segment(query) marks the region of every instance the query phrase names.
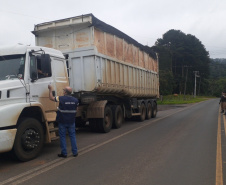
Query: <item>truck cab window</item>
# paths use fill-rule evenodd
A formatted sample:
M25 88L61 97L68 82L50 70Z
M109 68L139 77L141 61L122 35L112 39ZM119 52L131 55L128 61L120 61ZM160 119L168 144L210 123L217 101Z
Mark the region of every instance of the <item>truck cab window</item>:
M42 78L49 77L51 76L51 72L47 72L43 70L45 68L41 65L43 64L41 61L41 57L39 56L37 56L37 66L38 78Z
M25 54L21 55L14 55L0 56L0 80L10 80L19 78L22 79L24 78L24 74L25 58Z
M37 81L35 80L48 77L51 77L52 76L51 67L45 67L51 64L48 64L48 62L46 62L42 59L41 55L36 55L38 56L32 55L30 57L30 76L33 81Z

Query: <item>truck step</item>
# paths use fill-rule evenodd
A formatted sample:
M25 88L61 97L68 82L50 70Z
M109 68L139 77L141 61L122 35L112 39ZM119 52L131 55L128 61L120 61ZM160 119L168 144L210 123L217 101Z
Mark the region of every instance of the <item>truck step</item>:
M55 136L57 137L52 137L51 140L52 141L58 140L59 138L59 136Z
M54 132L59 130L59 128L51 128L50 127L49 132Z

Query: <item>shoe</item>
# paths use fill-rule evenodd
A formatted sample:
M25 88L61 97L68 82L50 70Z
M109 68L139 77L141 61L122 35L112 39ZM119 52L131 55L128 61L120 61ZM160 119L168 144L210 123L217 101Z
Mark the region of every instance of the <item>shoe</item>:
M73 157L77 157L78 156L78 152L77 154L73 154Z
M58 154L58 157L67 158L67 155L62 154Z

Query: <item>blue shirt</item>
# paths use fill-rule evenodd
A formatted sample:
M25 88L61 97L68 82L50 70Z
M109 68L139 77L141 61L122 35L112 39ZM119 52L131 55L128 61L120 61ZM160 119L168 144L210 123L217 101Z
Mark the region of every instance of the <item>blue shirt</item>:
M78 99L71 96L57 96L56 98L55 96L55 101L60 103L59 104L59 105L57 113L56 121L62 123L75 123L76 110L79 103Z

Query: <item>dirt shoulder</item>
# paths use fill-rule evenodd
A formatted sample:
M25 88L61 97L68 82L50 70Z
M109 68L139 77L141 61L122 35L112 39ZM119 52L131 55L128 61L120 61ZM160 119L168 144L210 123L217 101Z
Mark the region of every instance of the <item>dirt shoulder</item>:
M169 110L167 109L181 108L190 106L194 103L190 104L182 104L168 105L158 105L158 111Z

